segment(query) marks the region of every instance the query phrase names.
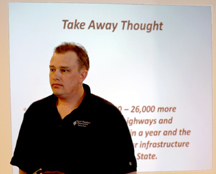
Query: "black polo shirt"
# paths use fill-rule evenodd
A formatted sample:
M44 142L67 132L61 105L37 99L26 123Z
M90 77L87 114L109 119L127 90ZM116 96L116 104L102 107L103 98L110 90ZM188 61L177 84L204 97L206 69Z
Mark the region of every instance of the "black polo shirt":
M84 87L86 94L82 102L78 108L73 111L63 119L61 119L56 106L57 97L54 95L49 96L41 100L35 102L29 107L24 116L13 157L10 164L17 166L21 169L30 173L32 173L41 167L44 170L58 170L67 174L98 173L116 173L118 174L136 171L136 160L134 154L134 150L130 134L126 123L123 116L115 106L109 102L91 93L90 88L86 85Z

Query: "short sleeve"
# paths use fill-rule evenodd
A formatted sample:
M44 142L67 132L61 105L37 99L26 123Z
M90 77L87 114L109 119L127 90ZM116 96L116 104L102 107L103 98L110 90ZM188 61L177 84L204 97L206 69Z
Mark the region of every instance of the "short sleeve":
M36 149L37 143L37 137L35 137L36 132L35 127L38 124L31 117L35 115L32 113L32 108L30 105L30 107L26 112L23 119L18 136L13 156L10 163L11 164L18 167L24 171L29 172L33 172L38 169L38 165L37 162L39 161L38 152Z
M137 164L136 159L134 153L134 148L131 136L126 122L123 116L118 109L114 108L112 114L113 114L112 118L113 118L112 122L110 123L111 131L110 138L112 142L112 144L111 145L115 154L115 158L114 159L116 164L116 168L119 173L128 173L132 172L137 171Z

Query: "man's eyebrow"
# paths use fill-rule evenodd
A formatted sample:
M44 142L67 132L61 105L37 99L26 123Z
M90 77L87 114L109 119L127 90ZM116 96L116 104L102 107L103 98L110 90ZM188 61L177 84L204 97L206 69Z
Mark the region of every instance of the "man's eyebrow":
M60 68L71 69L67 66L60 66ZM49 66L50 68L55 67L54 65L51 65Z
M68 66L60 66L60 68L70 69L69 68Z

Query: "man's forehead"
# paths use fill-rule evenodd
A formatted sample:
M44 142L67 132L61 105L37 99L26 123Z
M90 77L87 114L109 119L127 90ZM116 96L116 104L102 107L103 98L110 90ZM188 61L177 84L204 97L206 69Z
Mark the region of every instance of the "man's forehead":
M69 51L71 52L61 53L54 53L52 57L51 58L50 62L54 62L52 63L57 62L55 63L60 62L58 63L62 62L60 63L67 62L75 62L78 58L75 52Z
M53 55L54 56L64 56L73 57L77 57L77 53L73 51L66 51L68 52L58 53L54 52Z
M54 54L50 61L50 65L49 66L50 68L65 69L71 69L78 68L79 65L78 64L77 57L72 56L68 55L58 54Z

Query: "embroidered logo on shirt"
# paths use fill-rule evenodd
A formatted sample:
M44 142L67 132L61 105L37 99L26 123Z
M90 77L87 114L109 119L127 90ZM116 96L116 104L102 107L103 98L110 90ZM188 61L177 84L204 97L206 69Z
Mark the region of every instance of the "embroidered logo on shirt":
M90 124L92 123L87 121L81 120L77 120L73 122L73 125L76 126L76 125L80 127L86 127Z

